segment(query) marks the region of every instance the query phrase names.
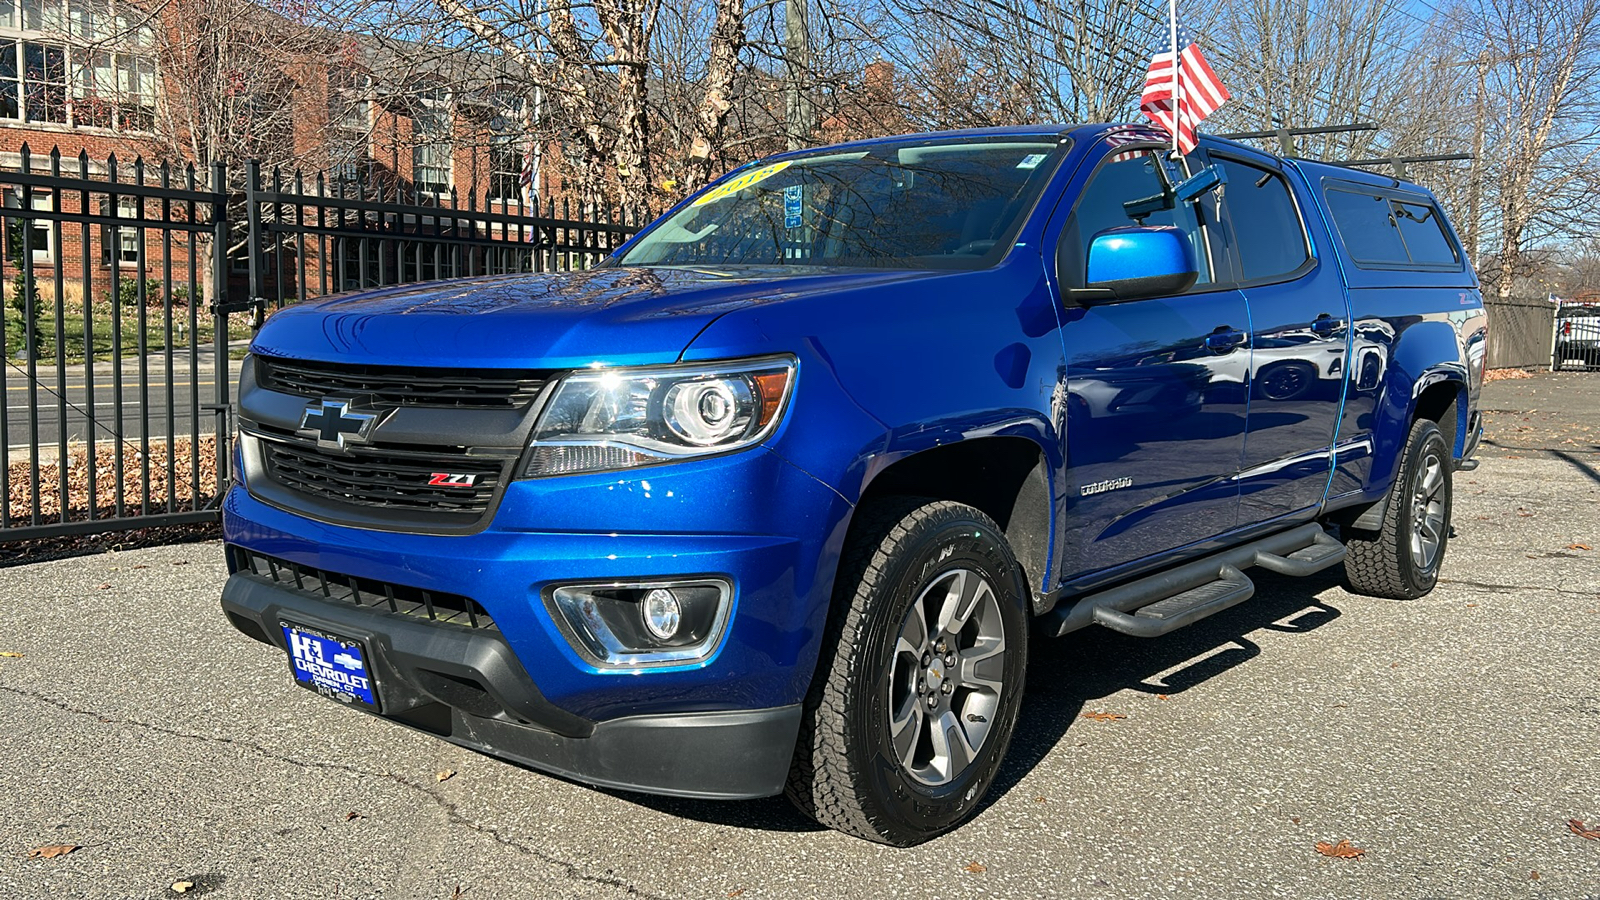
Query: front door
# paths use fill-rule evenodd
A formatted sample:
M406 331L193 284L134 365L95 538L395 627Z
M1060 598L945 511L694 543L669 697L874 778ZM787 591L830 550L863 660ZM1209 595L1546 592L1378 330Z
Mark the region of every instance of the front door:
M1212 194L1196 205L1161 202L1171 186L1154 151L1132 153L1120 148L1100 163L1061 231L1060 268L1063 287L1082 286L1088 243L1104 229L1138 224L1175 226L1185 232L1197 257L1201 277L1192 289L1177 296L1077 307L1068 299L1063 318L1067 513L1060 570L1066 581L1214 537L1235 528L1238 499L1237 476L1243 451L1248 399L1249 320L1244 296L1231 286L1218 289L1208 231L1216 209Z

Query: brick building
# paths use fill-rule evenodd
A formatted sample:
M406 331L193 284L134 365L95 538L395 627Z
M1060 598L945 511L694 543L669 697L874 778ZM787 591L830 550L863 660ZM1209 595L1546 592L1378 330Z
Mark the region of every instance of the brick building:
M165 1L153 17L120 0L0 0L0 183L5 206L101 216L95 225L9 216L5 233L5 279L9 284L24 253L31 253L35 281L48 293L57 279L103 296L142 267L147 278L172 266L174 286L186 279L190 250L183 241L168 244L158 228L108 226L103 219L156 217L159 201L99 192L83 210L83 193L7 183L4 173L22 170L24 145L31 151L30 171L49 174L51 148L59 148L63 176L111 179L133 181L133 160L144 160L146 184L158 184L160 164L170 164L173 187L183 187L185 164L199 162L202 188L209 156L232 164L231 189L240 189L244 157L292 171L304 169L306 191L326 190L331 194L381 193L408 203L519 212L525 147L523 93L493 57L417 47L415 54L391 42L306 28L266 9L241 3L224 40L207 31L218 4L197 8L195 0ZM355 286L342 264L331 281L339 288ZM79 153L87 155L87 172L80 172Z

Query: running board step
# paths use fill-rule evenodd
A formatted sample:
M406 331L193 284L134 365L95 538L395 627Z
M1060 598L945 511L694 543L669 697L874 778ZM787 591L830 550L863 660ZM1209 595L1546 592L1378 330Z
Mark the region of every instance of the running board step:
M1344 544L1319 530L1311 544L1284 555L1258 549L1255 554L1255 564L1271 571L1290 576L1303 576L1315 573L1343 561L1347 552Z
M1249 599L1255 592L1255 584L1238 569L1230 565L1222 565L1218 570L1216 579L1139 608L1131 614L1101 605L1095 607L1093 617L1098 624L1129 635L1143 637L1161 636L1205 617L1232 607Z
M1242 570L1255 566L1289 576L1306 576L1344 561L1347 548L1312 522L1227 550L1070 601L1063 601L1043 617L1044 631L1058 636L1095 624L1135 636L1157 637L1248 600L1254 594L1254 584Z

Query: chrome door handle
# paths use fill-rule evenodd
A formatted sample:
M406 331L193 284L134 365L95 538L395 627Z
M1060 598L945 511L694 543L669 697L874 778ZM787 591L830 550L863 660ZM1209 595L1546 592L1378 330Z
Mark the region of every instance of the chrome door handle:
M1344 325L1343 320L1334 318L1327 314L1322 314L1311 323L1310 327L1313 332L1319 335L1329 335Z
M1246 335L1242 332L1227 326L1220 326L1205 338L1205 345L1211 352L1220 354L1228 352L1245 342Z

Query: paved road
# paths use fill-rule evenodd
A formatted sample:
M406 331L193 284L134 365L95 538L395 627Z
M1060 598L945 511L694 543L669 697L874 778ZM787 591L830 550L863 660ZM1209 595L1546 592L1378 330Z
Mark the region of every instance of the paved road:
M1457 529L1443 584L1426 600L1399 604L1349 595L1330 574L1303 580L1263 577L1257 599L1162 640L1146 641L1093 630L1043 645L1034 662L1019 732L996 797L968 827L916 849L892 850L817 829L779 800L729 804L654 799L588 789L471 753L331 704L290 685L283 659L228 629L215 604L223 573L217 544L191 544L0 569L0 650L26 654L0 660L0 897L156 898L184 879L220 898L786 898L831 897L1600 898L1600 842L1570 833L1569 818L1600 825L1600 684L1600 478L1589 455L1494 457L1457 481ZM1346 838L1368 852L1363 860L1326 859L1313 846ZM28 848L63 842L84 848L55 860L25 859ZM1089 721L1088 712L1118 713L1122 720Z
M93 421L97 441L119 433L131 441L143 435L142 411L148 412L151 437L169 434L167 384L170 379L174 396L171 404L172 432L180 437L191 433L191 394L197 393L200 406L216 402L216 382L210 362L203 362L191 377L186 358L180 356L170 374L160 357L151 358L147 388L141 392L137 360L123 361L121 394L123 411L120 429L114 415L115 391L111 367L106 363L96 367L91 395L82 366L67 368L65 394L60 392L54 367L41 367L31 395L27 371L8 364L0 374L6 419L5 436L10 451L25 450L35 441L29 418L29 407L35 402L39 411L38 442L44 447L55 447L64 428L69 441L83 441ZM200 434L210 434L215 428L215 416L202 408L199 414ZM239 362L230 360L229 378L236 384ZM64 417L60 401L63 395L67 402Z

